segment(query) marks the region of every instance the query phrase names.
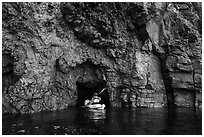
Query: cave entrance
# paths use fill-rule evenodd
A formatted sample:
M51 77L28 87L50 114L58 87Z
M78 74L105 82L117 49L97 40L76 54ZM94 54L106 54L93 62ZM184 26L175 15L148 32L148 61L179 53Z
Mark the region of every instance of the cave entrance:
M88 99L89 101L93 96L94 92L99 93L105 88L106 87L106 83L104 71L104 68L98 65L93 64L91 61L87 60L87 61L79 65L78 68L80 71L80 76L77 81L76 83L77 89L77 106L82 106L84 105L84 101ZM101 104L105 104L106 106L110 106L109 95L109 94L106 88L101 94L99 94L99 97L101 97L101 101L100 102Z

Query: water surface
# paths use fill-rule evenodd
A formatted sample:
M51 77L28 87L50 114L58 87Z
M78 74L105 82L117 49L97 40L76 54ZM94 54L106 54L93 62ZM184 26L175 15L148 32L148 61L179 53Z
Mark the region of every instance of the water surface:
M105 135L118 135L122 134L131 135L135 134L144 135L150 135L161 134L166 135L170 134L183 135L190 135L202 134L202 111L189 108L182 108L170 109L170 110L162 108L155 109L147 108L130 109L112 108L105 110L91 110L83 108L71 108L69 109L60 111L52 112L43 112L34 114L18 115L3 115L2 120L2 129L3 135L10 134L16 135L17 134L28 134L37 135L35 134L43 135L47 134L56 135L54 134L63 135L67 134L80 135L85 135L92 134L96 135L100 134Z

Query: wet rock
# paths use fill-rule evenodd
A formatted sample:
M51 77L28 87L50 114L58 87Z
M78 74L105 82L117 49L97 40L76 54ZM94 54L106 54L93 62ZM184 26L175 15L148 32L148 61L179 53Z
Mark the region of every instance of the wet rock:
M175 88L188 89L193 89L194 85L193 87L194 82L193 79L193 75L188 73L178 73L180 74L176 73L172 73L174 74L171 74L172 80L173 85L171 85Z
M198 92L196 92L195 97L196 95L195 103L195 107L198 108L202 108L202 93Z
M193 70L193 69L192 65L188 65L178 64L176 66L180 71L187 72L192 72Z
M195 103L194 105L195 102L193 101L195 101L194 94L193 92L182 92L176 91L178 92L174 92L174 97L175 103L173 103L177 106L182 107L194 107Z
M148 90L144 89L140 92L142 93L139 93L139 97L137 99L137 106L144 107L164 107L166 103L166 96L164 94L160 93L155 93L155 91L153 90Z
M127 93L122 93L120 97L122 101L121 102L122 106L124 107L128 107L128 97Z
M133 92L130 96L130 99L131 107L136 108L137 107L136 102L137 102L137 98L135 94Z
M196 74L195 73L194 78L195 87L200 88L202 88L202 76L200 74Z

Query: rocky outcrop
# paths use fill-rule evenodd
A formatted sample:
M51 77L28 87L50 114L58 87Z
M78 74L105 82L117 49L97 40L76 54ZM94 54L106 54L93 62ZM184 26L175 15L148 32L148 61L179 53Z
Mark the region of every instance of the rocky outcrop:
M174 104L178 106L194 106L195 100L195 94L201 93L201 66L202 68L201 59L202 52L201 45L202 38L200 28L201 14L200 3L155 3L153 15L154 16L150 21L147 27L147 31L149 32L149 35L155 46L155 50L159 55L162 61L163 65L163 74L166 87L167 95L169 92L169 100Z
M51 111L65 109L71 106L76 106L82 94L86 95L88 91L81 92L77 86L82 85L88 89L100 90L105 87L107 88L108 100L112 106L135 107L160 107L171 106L200 107L202 103L201 82L202 67L201 60L202 20L201 3L2 3L2 35L3 89L2 93L3 113L30 113L44 111Z

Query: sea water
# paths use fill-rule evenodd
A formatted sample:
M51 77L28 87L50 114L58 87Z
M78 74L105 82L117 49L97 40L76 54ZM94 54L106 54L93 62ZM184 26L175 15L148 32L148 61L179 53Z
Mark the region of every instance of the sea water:
M2 135L17 135L21 134L30 135L48 135L46 134L55 135L91 135L132 135L167 135L171 134L178 135L193 135L202 134L202 110L198 110L191 108L177 108L173 109L159 108L155 109L151 108L138 108L134 109L126 108L108 108L105 110L99 110L83 108L74 108L74 107L66 110L62 110L53 112L43 112L32 114L26 114L22 115L16 114L4 114L2 117Z

